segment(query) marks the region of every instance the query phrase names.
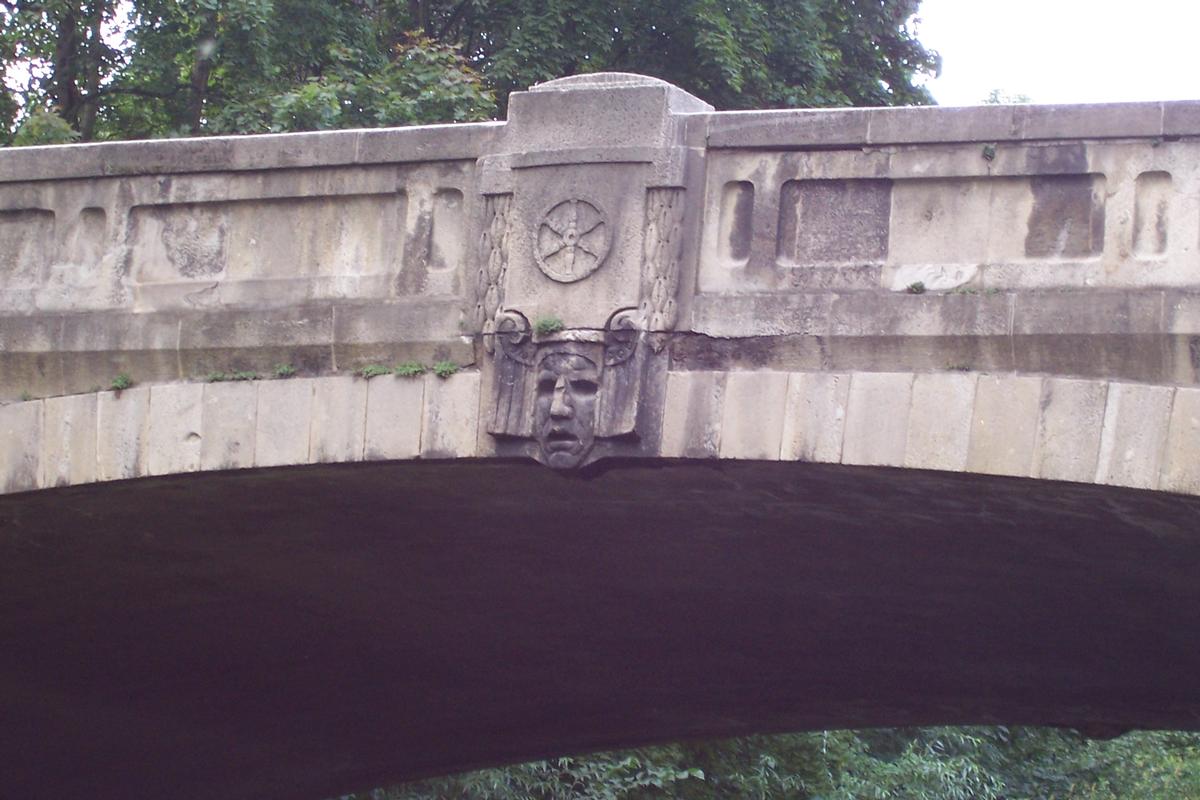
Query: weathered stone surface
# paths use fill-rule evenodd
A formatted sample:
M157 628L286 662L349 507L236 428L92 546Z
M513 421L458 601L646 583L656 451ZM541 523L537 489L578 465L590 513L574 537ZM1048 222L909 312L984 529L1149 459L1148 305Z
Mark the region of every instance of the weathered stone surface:
M1200 231L1199 103L1160 103L1081 107L1014 106L718 113L675 87L644 76L595 74L554 81L513 96L508 121L475 125L28 149L0 152L0 400L97 390L124 372L150 391L95 397L95 478L108 479L172 471L455 454L534 458L565 468L619 456L775 458L895 465L1149 485L1166 467L1134 433L1105 387L1112 380L1167 390L1200 382L1200 288L1194 267ZM87 400L55 400L46 407L38 480L45 485L90 480L75 410L87 428ZM359 367L449 361L470 369L447 383L385 379L369 384L343 376ZM251 371L266 377L288 364L305 379L230 385L180 388L213 372Z
M258 385L254 457L255 466L261 467L305 463L310 451L310 425L316 379L294 379L267 381Z
M780 444L785 421L789 376L781 372L735 372L729 374L726 380L721 429L720 456L724 458L775 460L780 458Z
M914 377L911 373L857 373L851 377L842 453L842 464L900 466L904 465L910 407Z
M399 378L381 377L368 382L367 397L364 459L373 460L415 458L420 452L422 417L425 383L423 378Z
M1032 472L1042 382L1040 378L1009 375L982 375L977 380L967 465L969 471L1001 475L1028 476Z
M421 455L425 458L455 458L472 457L476 454L478 421L480 404L480 378L478 372L461 372L444 379L430 374L425 378L421 441Z
M973 374L933 373L917 375L913 381L911 408L909 413L904 466L914 468L960 471L966 469L972 426L972 414L974 406L977 376Z
M150 414L150 387L135 387L119 392L102 392L97 395L97 471L99 480L117 480L137 477L148 474L146 452Z
M257 382L222 382L205 384L202 397L200 468L206 470L247 468L255 465L255 450L258 386Z
M660 451L664 457L715 458L719 456L721 449L723 411L726 391L726 372L705 372L672 372L668 374L661 446Z
M367 407L368 380L349 376L321 378L314 383L314 389L308 461L313 463L353 461L362 460L363 454ZM391 380L388 375L374 380Z
M157 475L194 471L200 468L204 384L171 384L151 387L146 449L147 475Z
M1170 421L1170 409L1175 390L1170 387L1149 386L1133 384L1113 383L1109 387L1095 482L1151 489L1157 488Z
M780 455L780 459L830 463L841 462L842 445L851 379L848 374L800 372L789 375Z
M1200 389L1190 388L1180 388L1175 391L1159 485L1162 490L1195 495L1200 493Z
M45 399L44 404L44 426L42 446L40 486L45 488L88 483L97 479L97 398L95 394L81 394Z
M1041 478L1082 482L1091 482L1095 475L1108 392L1108 383L1100 381L1086 381L1056 378L1048 378L1043 381L1032 475Z
M0 491L6 493L19 492L38 488L42 444L42 426L44 406L39 400L4 405L0 405Z

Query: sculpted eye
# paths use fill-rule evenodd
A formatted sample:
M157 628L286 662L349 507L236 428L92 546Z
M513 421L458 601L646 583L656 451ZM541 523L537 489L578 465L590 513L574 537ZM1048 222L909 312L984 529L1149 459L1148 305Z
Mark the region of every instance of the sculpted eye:
M582 393L595 393L598 389L598 385L595 381L588 379L575 379L571 381L571 386L574 391Z

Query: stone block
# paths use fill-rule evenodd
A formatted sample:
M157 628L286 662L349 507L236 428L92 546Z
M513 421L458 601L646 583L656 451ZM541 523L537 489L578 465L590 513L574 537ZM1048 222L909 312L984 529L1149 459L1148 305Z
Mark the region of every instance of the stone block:
M983 375L978 378L966 470L973 472L1027 477L1032 473L1033 457L1038 425L1042 378L1011 375Z
M776 460L780 459L780 446L785 416L789 373L779 372L732 372L727 375L721 429L720 453L722 458L743 459Z
M423 419L421 438L421 455L426 458L461 458L476 456L479 412L480 406L480 377L477 371L459 373L445 379L430 374L425 377Z
M797 373L789 375L780 456L782 460L797 460L809 462L837 463L841 461L843 436L851 381L849 375L828 373Z
M977 375L968 373L930 373L917 375L913 383L911 409L909 414L904 465L910 468L961 471L965 469L968 457Z
M146 449L150 414L150 387L136 387L119 392L101 392L97 396L97 476L100 481L127 479L147 475Z
M1034 449L1033 476L1046 479L1082 482L1093 482L1095 475L1108 390L1108 382L1046 377L1042 385L1041 409Z
M1158 137L1162 130L1162 106L1155 102L1133 103L1080 104L1066 105L1023 105L1015 109L1014 122L1021 138L1034 140L1083 138L1088 139L1130 137Z
M212 383L204 385L201 425L202 438L200 468L204 470L236 469L254 466L258 381L246 382Z
M1161 471L1159 489L1187 494L1200 495L1200 389L1190 388L1177 388L1175 394L1168 431L1166 448Z
M368 383L366 413L366 425L364 459L371 460L403 459L414 458L420 453L421 426L425 383L423 378L395 378L384 376L372 380Z
M908 423L914 375L910 373L864 372L851 375L842 454L842 464L900 466L904 464Z
M147 445L146 449L147 475L162 475L197 471L200 467L203 396L204 384L165 384L151 387Z
M10 493L31 490L38 487L42 449L43 417L44 407L43 401L31 401L4 405L0 405L0 493Z
M1171 387L1116 383L1109 386L1095 482L1151 489L1157 488L1171 417L1171 405L1175 389Z
M258 386L254 456L254 465L260 467L306 463L310 450L310 423L316 379L294 379L263 381Z
M915 107L871 109L862 113L870 113L870 131L869 140L871 144L889 144L935 142L995 142L1014 138L1014 107L1004 105L962 107Z
M666 396L660 453L663 457L714 458L719 456L721 448L723 410L726 386L726 373L713 371L668 372Z
M1200 135L1200 102L1193 100L1173 101L1163 103L1163 128L1162 132L1164 136L1193 136Z
M313 463L357 461L362 459L364 442L367 406L368 380L350 376L333 376L317 379L314 383L314 389L310 435L309 461ZM389 375L373 379L379 381L393 380Z
M708 148L773 147L783 149L805 144L861 144L867 141L869 112L861 109L822 109L798 111L755 111L713 115L708 118Z
M65 486L94 482L97 474L97 398L95 394L81 394L45 399L40 486L45 487Z

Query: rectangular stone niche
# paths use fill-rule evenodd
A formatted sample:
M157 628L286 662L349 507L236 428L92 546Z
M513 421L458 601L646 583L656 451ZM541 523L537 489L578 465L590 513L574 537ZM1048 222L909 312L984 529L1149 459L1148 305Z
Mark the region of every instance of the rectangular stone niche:
M43 209L0 210L0 279L5 289L26 288L36 287L40 283L42 271L47 263L49 251L53 243L55 216L53 212Z
M139 283L168 283L184 281L236 280L358 275L388 273L398 268L405 199L403 194L389 193L141 206L132 209L130 238L134 276Z
M785 267L869 263L880 263L887 257L892 181L885 179L833 179L829 180L788 180L781 188L776 262Z

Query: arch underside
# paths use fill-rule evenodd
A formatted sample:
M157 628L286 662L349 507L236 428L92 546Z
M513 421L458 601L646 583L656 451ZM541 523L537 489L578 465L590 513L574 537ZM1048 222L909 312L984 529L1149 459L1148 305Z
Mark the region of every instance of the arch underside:
M488 764L659 741L765 731L946 723L1052 724L1115 732L1127 727L1200 728L1200 563L1199 498L1113 487L926 471L779 462L663 461L613 462L569 477L525 461L471 460L328 465L170 476L25 493L0 498L0 710L1 783L15 796L319 797Z

